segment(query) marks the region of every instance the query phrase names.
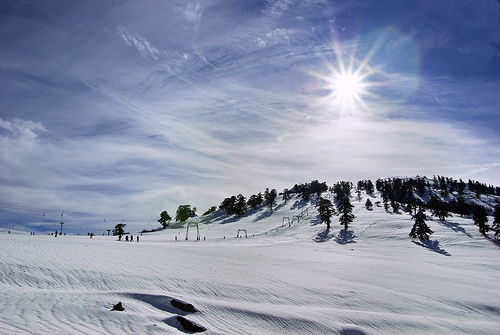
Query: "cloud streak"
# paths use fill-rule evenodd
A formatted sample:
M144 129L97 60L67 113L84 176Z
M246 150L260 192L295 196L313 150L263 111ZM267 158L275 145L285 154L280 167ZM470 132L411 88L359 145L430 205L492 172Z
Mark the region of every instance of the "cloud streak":
M142 56L148 59L152 59L154 60L158 59L159 53L155 47L151 46L150 42L141 36L133 35L127 32L126 29L122 28L121 36L128 45L135 47Z

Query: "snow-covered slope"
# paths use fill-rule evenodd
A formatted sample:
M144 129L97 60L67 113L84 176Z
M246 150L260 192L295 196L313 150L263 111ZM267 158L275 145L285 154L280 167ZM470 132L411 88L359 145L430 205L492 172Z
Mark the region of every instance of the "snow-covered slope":
M263 209L252 212L241 218L227 217L220 213L199 219L200 242L196 240L196 225L189 227L189 240L185 240L186 226L141 235L140 242L118 242L115 237L53 236L0 232L0 333L84 334L178 334L187 332L176 318L180 315L206 328L206 334L497 334L500 321L500 248L494 241L481 235L471 219L454 216L443 222L431 219L427 222L434 232L428 244L407 237L413 223L409 214L391 214L376 205L371 212L364 208L367 194L360 201L353 200L355 219L346 233L336 222L328 232L319 222L316 209L296 196L286 203L279 202L273 211ZM184 312L170 305L173 298L193 304L198 312ZM125 311L111 311L120 300Z

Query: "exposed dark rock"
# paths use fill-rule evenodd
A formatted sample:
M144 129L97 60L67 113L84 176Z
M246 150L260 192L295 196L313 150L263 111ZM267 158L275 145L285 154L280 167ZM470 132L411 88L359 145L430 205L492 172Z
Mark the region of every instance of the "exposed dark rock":
M206 328L203 327L181 316L177 316L177 319L185 330L187 331L194 332L202 332L206 331Z
M113 308L112 310L123 311L124 309L124 308L121 303L122 302L118 302Z
M171 302L172 305L177 308L185 312L193 313L198 311L196 309L192 304L187 303L174 299L172 299Z

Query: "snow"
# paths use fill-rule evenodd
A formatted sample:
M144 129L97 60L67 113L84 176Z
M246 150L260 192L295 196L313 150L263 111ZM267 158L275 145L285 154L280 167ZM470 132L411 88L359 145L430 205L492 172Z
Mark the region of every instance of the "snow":
M0 232L0 334L186 334L176 317L180 315L206 328L207 334L498 334L500 322L500 278L499 245L489 238L482 236L470 218L451 217L445 222L430 219L426 222L434 232L429 243L407 237L413 223L409 214L389 214L376 205L372 212L363 208L367 195L361 201L353 200L355 219L346 233L336 221L328 233L324 224L320 224L315 208L293 196L286 204L281 202L272 212L263 207L241 218L227 217L218 212L199 220L200 241L196 241L196 226L189 227L189 240L185 241L186 227L179 226L140 236L140 242L117 241L116 237L100 236L65 236L31 235L24 232ZM172 298L193 304L198 312L184 312L170 305ZM238 229L247 229L248 237L236 238ZM125 311L111 311L118 302L122 303Z

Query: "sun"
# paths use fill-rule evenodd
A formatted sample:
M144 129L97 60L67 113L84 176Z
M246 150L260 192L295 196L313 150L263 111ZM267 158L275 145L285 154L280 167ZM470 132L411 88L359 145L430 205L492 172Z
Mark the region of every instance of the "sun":
M367 106L368 99L376 97L372 90L381 84L373 81L373 75L380 70L369 65L370 58L373 52L370 52L364 59L360 60L355 58L355 52L350 50L344 51L339 44L334 44L333 49L335 60L326 60L325 64L325 68L321 71L312 74L319 79L321 93L327 92L319 102L328 106L333 110L349 114L353 112L359 112Z
M328 84L327 85L330 92L328 99L333 106L339 106L344 110L351 110L365 106L365 99L372 94L369 87L373 87L374 83L368 79L373 73L373 69L368 64L366 60L362 61L357 61L352 57L347 63L337 54L337 67L330 66L330 71L324 78Z
M361 95L365 93L365 86L363 82L363 78L355 72L347 71L341 71L343 72L338 72L332 77L331 82L331 88L333 91L333 95L344 104L350 104L356 101L360 101Z

